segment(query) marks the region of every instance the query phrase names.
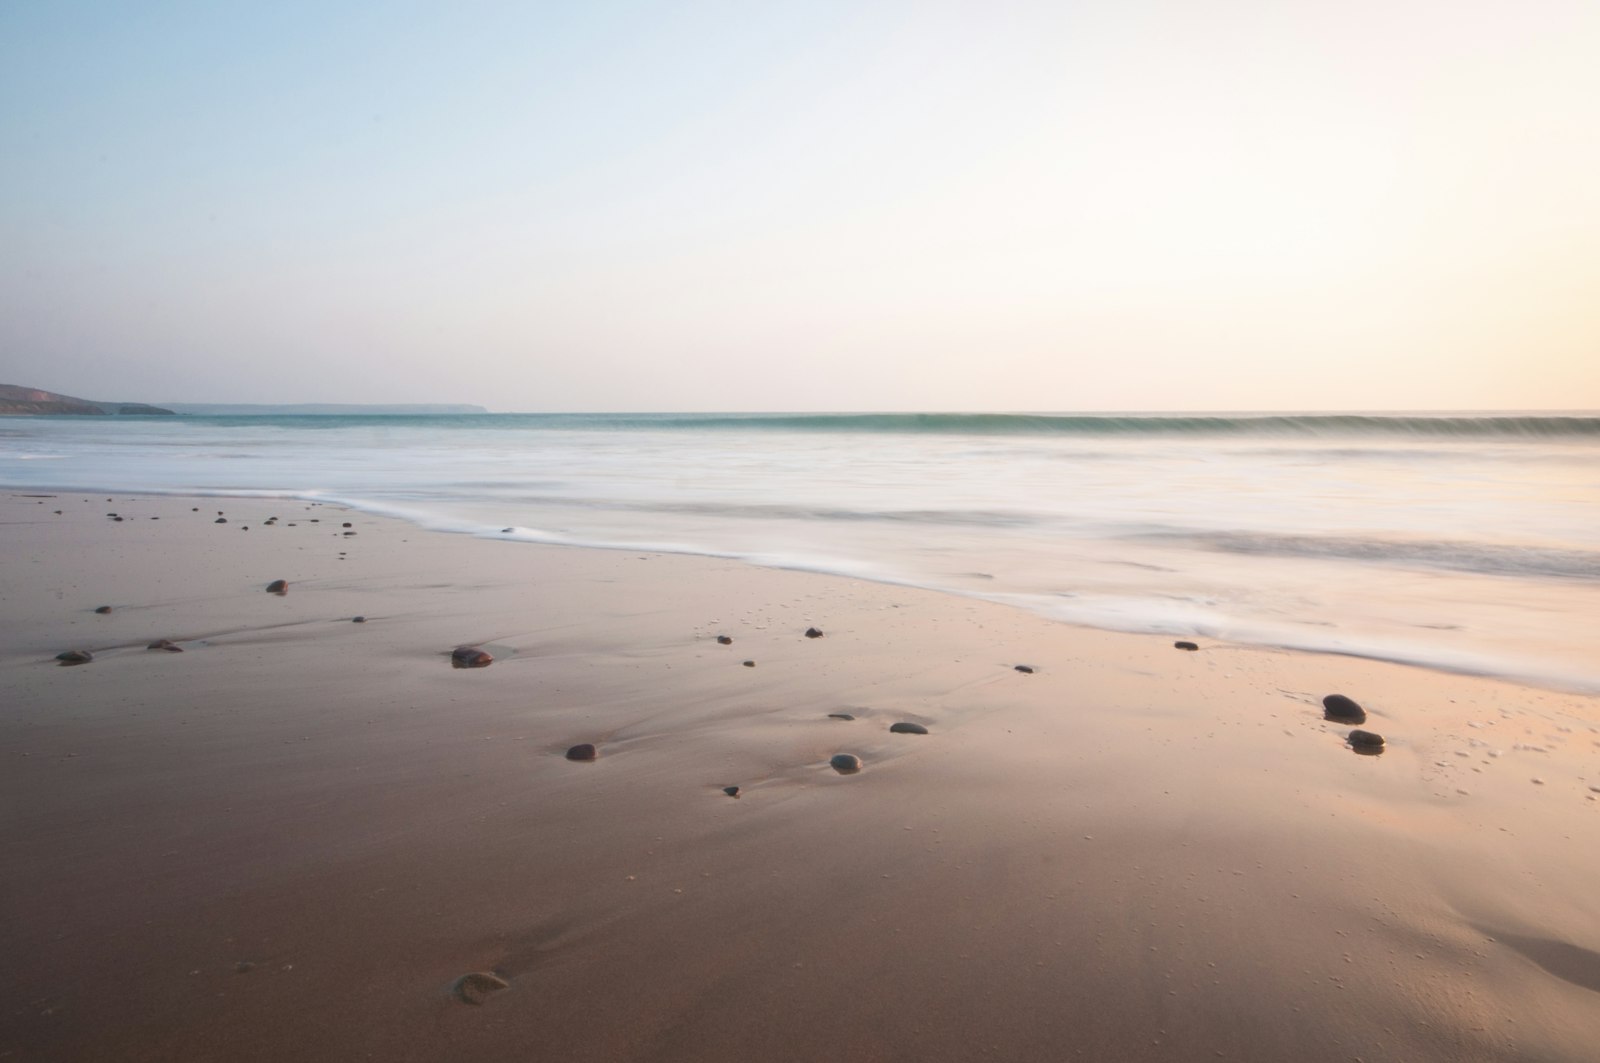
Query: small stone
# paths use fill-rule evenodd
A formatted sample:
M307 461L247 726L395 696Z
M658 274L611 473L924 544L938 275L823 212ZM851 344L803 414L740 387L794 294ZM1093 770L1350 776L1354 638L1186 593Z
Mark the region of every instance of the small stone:
M123 522L125 519L119 516L115 516L111 518L113 522Z
M1366 711L1357 703L1342 694L1332 694L1323 698L1326 720L1349 723L1364 723L1367 719Z
M1381 752L1385 747L1385 741L1382 736L1372 732L1357 729L1350 732L1347 739L1351 747L1361 752Z
M718 635L716 638L716 642L721 645L731 645L733 641L731 637L724 635Z
M491 995L509 988L509 983L497 975L490 972L474 972L459 977L451 988L458 999L465 1003L480 1007Z
M460 646L453 650L451 656L452 666L456 668L476 668L487 667L493 660L492 655L480 648L469 646Z
M841 753L833 756L830 760L830 766L837 772L841 774L852 774L860 771L862 765L859 757L855 755L846 753Z
M1174 642L1174 648L1187 651L1197 651L1199 648L1197 644L1191 641L1180 640Z
M92 661L93 657L88 650L75 649L62 652L55 657L63 666L79 665Z
M852 714L843 712L828 713L828 718L840 719L841 720L852 721L856 719Z
M741 788L736 785L731 785L722 788L722 792L728 796L736 798L740 796Z
M929 733L926 727L917 723L905 721L901 721L891 725L889 729L891 733L921 735L926 735Z
M341 526L346 529L352 528L353 527L352 523L348 522L344 522Z
M266 592L282 596L286 594L289 585L285 579L278 579L268 584L266 588Z
M756 666L756 662L753 660L746 660L742 662L745 667L749 668L753 668Z
M1014 666L1015 671L1026 674L1033 674L1035 670L1031 665L1019 664Z
M513 532L514 530L512 527L502 528L502 534L508 534Z
M352 622L360 624L367 622L367 618L364 616L356 616L352 618Z
M596 747L591 743L583 743L570 747L565 754L566 759L576 761L592 761L596 759L597 755Z
M112 613L112 608L108 605L103 605L93 610L97 614L104 615Z
M213 523L218 524L225 524L229 522L223 517L217 517Z
M166 639L159 639L147 645L147 649L152 650L162 650L170 652L183 652L183 648L170 640Z
M354 531L346 531L342 533L344 537L352 537L358 534Z
M819 629L814 627L810 627L804 632L805 638L814 639L824 637L824 633Z

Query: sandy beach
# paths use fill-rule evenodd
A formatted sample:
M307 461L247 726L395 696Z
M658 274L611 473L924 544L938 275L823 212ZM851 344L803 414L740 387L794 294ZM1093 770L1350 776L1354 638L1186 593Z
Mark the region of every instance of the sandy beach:
M707 558L551 547L447 535L337 507L288 500L11 494L0 497L1 839L5 946L0 952L2 1060L1247 1060L1594 1060L1600 1035L1600 698L1351 658L1322 656L1091 630L956 596ZM1358 700L1386 749L1358 756L1321 704L1333 692ZM456 646L482 647L492 665L453 669ZM861 759L853 775L829 767L841 752ZM596 746L592 763L566 758L580 742ZM65 666L56 655L77 648L94 659Z

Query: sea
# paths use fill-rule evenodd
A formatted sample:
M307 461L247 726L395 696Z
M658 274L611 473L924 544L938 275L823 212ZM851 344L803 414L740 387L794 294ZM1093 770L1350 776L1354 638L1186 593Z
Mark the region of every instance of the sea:
M16 490L276 497L338 503L446 532L525 542L737 558L757 565L833 573L999 602L1072 624L1377 658L1585 692L1600 692L1600 412L1563 413L1203 414L518 414L310 416L20 417L0 421L0 485Z

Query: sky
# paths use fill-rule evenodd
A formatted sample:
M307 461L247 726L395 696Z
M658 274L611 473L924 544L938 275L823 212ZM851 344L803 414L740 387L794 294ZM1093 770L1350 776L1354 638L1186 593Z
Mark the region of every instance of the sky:
M497 410L1075 410L1600 409L1600 6L1592 0L1259 0L610 2L144 3L8 0L0 4L0 380L98 399L185 402L472 402Z

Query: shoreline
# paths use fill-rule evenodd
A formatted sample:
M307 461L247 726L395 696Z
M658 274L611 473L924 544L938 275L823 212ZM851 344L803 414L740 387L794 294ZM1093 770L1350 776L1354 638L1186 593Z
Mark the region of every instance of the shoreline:
M0 1058L525 1058L530 1050L576 1059L1046 1058L1583 1059L1600 1037L1600 912L1592 838L1600 806L1600 698L1399 664L1203 641L1199 653L1174 650L1171 638L1092 629L949 593L703 557L530 544L442 533L332 505L245 497L60 493L55 503L9 491L0 500L10 573L0 602L10 699L1 719L8 906L18 928L0 978L13 1002L0 1029ZM1319 703L1335 691L1360 700L1390 744L1381 757L1356 757ZM474 1008L451 994L457 978L492 971L508 985ZM490 649L492 666L454 671L448 653L462 643ZM68 669L52 657L81 643L96 659ZM861 756L859 775L827 767L837 751ZM599 747L593 764L564 758L581 741ZM928 736L889 734L899 720L925 725ZM183 654L145 650L158 637L178 641Z
M241 489L230 491L184 491L58 488L32 485L27 490L58 495L188 500L250 500L336 507L404 524L424 534L458 535L486 541L501 541L541 547L700 558L738 563L765 570L859 580L887 587L897 587L1001 606L1077 629L1156 637L1199 638L1262 651L1341 657L1502 682L1565 694L1600 697L1600 678L1555 669L1554 662L1505 659L1496 667L1472 664L1475 654L1465 650L1433 647L1386 653L1357 646L1339 647L1261 637L1242 637L1237 633L1222 635L1190 625L1130 624L1121 626L1054 614L1043 606L1044 595L1009 592L991 593L870 572L870 564L828 566L822 563L787 562L756 553L725 551L680 544L614 542L577 539L525 528L496 533L493 524L441 520L405 507L312 492ZM21 487L0 485L0 495L35 498Z

